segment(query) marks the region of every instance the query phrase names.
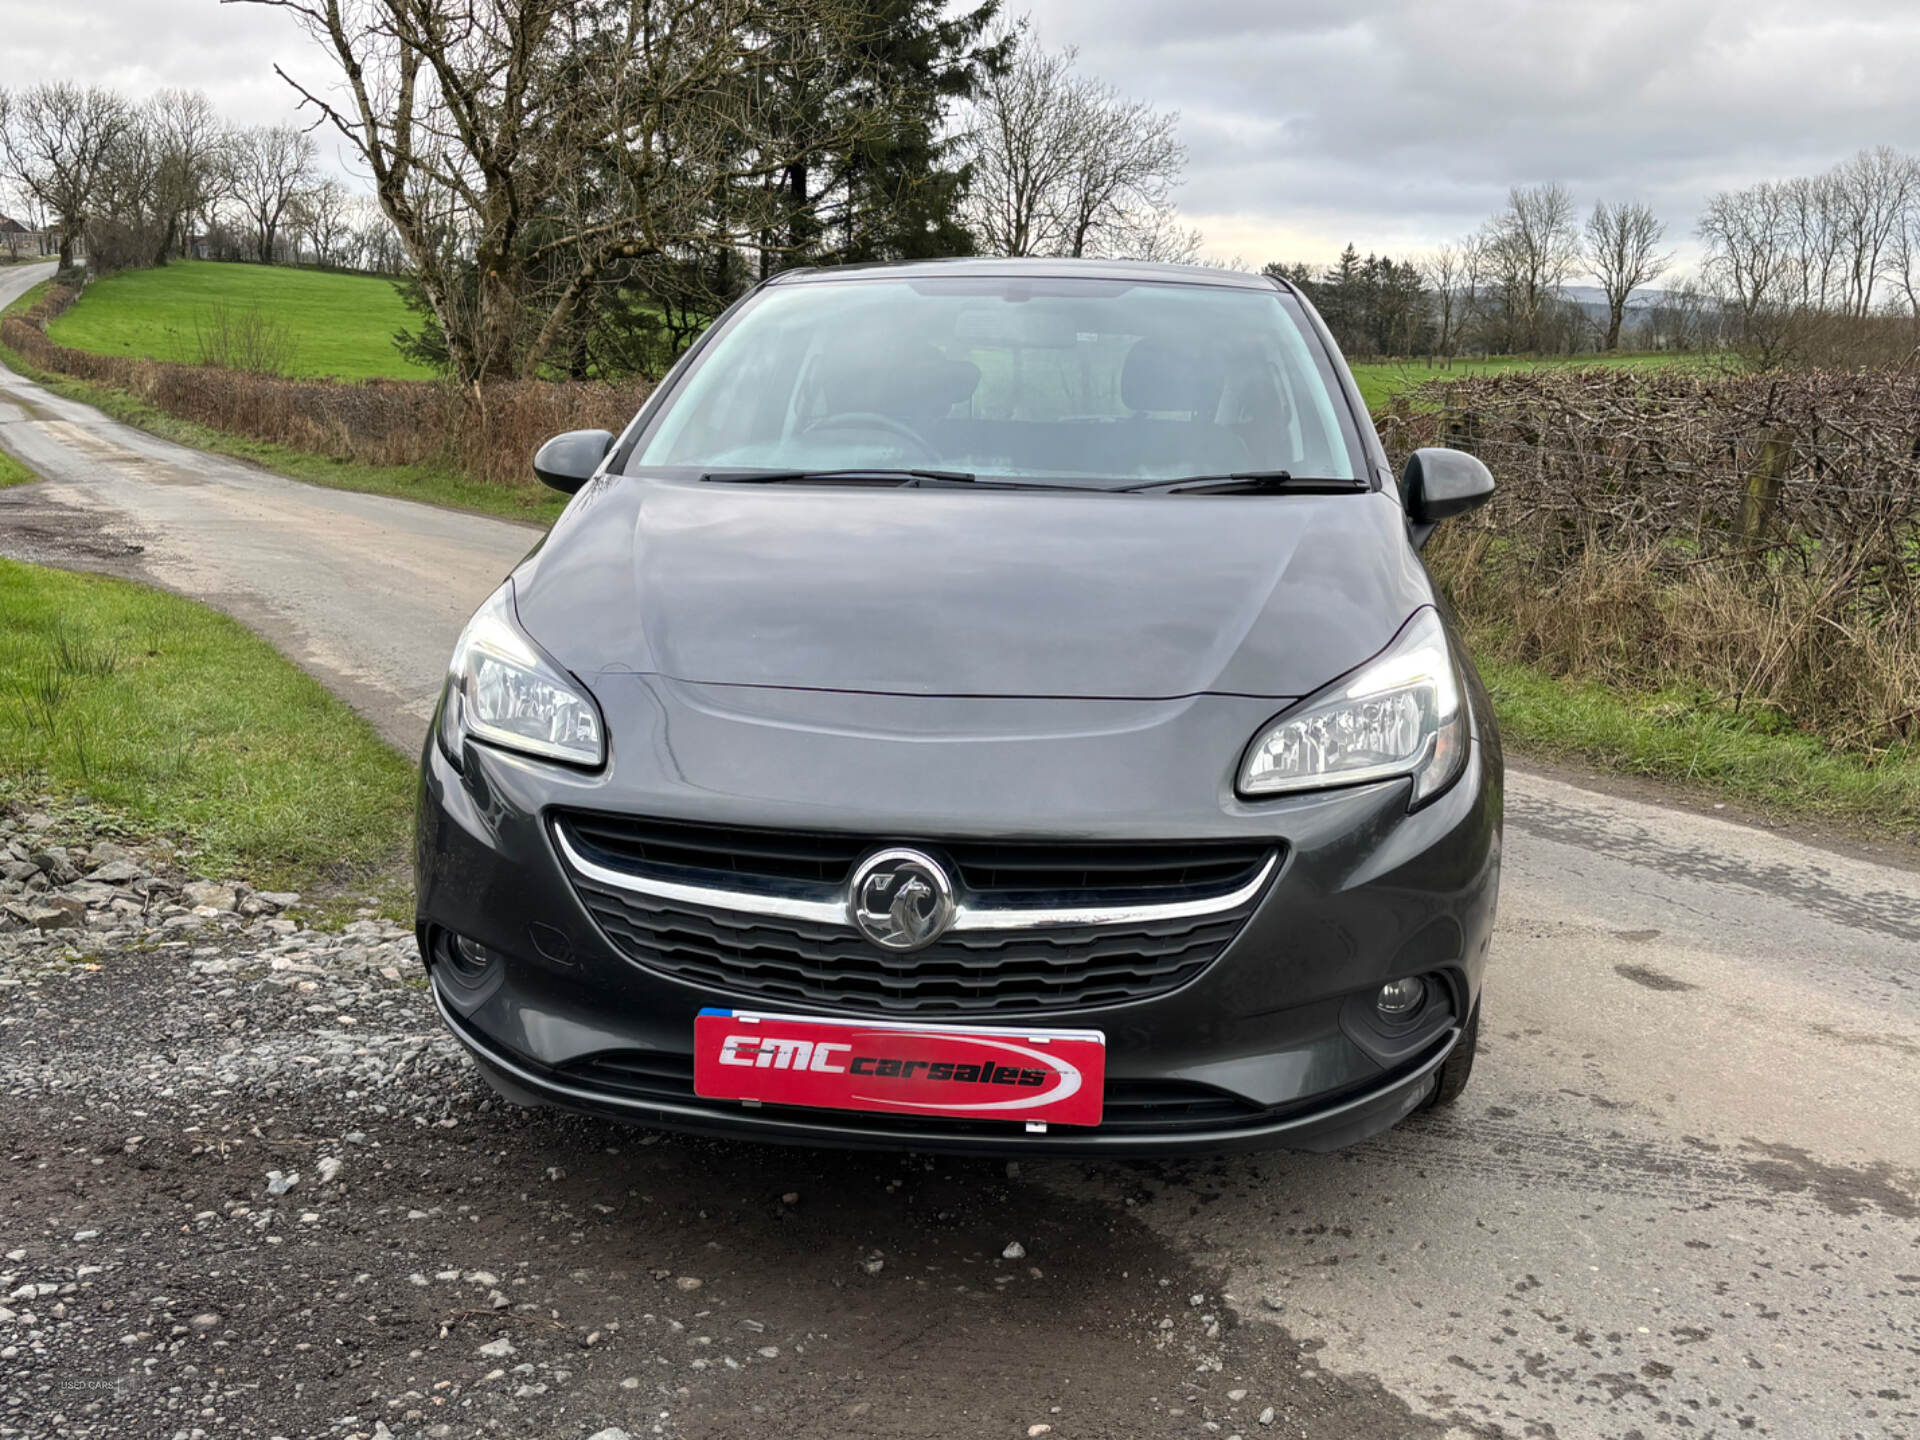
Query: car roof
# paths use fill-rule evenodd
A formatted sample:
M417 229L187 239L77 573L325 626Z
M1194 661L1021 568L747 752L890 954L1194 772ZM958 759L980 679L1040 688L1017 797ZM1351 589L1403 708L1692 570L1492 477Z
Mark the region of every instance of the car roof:
M926 261L861 263L826 267L798 268L773 275L767 284L803 284L867 278L997 277L1018 276L1125 280L1199 284L1271 291L1281 284L1263 273L1232 270L1212 266L1127 260L1056 257L961 257Z

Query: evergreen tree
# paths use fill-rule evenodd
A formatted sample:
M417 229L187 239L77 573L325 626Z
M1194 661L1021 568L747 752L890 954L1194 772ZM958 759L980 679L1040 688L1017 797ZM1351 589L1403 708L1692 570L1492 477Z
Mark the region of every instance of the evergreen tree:
M826 130L832 118L858 115L865 123L837 128L858 138L829 156L787 166L778 180L786 215L784 234L769 234L757 266L762 274L794 265L916 258L972 253L972 238L957 215L968 174L955 160L953 142L941 135L948 106L971 97L983 77L1009 60L1013 41L986 38L1001 0L986 0L950 15L942 0L866 0L852 43L822 49L838 58L831 68L799 63L778 83L772 144Z
M1262 271L1295 287L1315 306L1347 356L1416 355L1428 353L1434 342L1428 293L1417 264L1395 261L1389 256L1369 254L1363 258L1350 243L1332 266L1318 272L1306 264L1269 263Z

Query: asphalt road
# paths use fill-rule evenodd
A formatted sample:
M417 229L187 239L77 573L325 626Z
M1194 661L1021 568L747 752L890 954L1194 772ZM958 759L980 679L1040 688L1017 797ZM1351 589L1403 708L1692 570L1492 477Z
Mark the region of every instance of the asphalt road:
M390 742L410 752L417 750L439 690L453 638L479 603L540 537L534 527L284 479L242 462L173 444L68 401L0 366L0 443L48 479L45 485L0 492L0 554L134 575L216 606L246 623L360 709ZM0 308L53 272L49 265L0 270Z
M1505 882L1477 1076L1458 1108L1344 1153L1147 1165L1027 1164L998 1218L1003 1229L1048 1225L1056 1264L1088 1263L1085 1280L1027 1300L1021 1341L1090 1368L1074 1384L1132 1394L1126 1351L1068 1346L1096 1315L1153 1304L1133 1269L1091 1269L1096 1248L1142 1246L1207 1277L1243 1336L1274 1335L1297 1387L1326 1386L1385 1408L1323 1410L1312 1435L1414 1433L1416 1415L1473 1433L1519 1436L1920 1436L1920 878L1911 867L1520 770L1510 776ZM0 371L0 442L49 477L45 484L0 494L0 552L139 574L230 611L269 636L411 750L460 621L535 538L526 528L382 499L314 489L153 440ZM726 1237L736 1269L794 1277L800 1305L817 1275L794 1232L745 1221ZM862 1382L921 1383L929 1332L861 1334L858 1313L841 1320L865 1363ZM1031 1379L1006 1372L1007 1355L956 1351L950 1393L1001 1393L1010 1426ZM639 1182L696 1209L715 1169L675 1163ZM1174 1416L1159 1399L1137 1434L1204 1434L1199 1408ZM534 1164L526 1122L500 1131L499 1166ZM759 1151L723 1147L725 1175L743 1188ZM1220 1406L1220 1433L1275 1433ZM551 1127L542 1158L585 1134L569 1124ZM855 1170L812 1161L813 1190ZM890 1217L902 1245L916 1232L904 1202ZM0 272L0 299L35 277ZM1211 1385L1204 1355L1184 1385ZM1066 1406L1055 1434L1081 1434Z

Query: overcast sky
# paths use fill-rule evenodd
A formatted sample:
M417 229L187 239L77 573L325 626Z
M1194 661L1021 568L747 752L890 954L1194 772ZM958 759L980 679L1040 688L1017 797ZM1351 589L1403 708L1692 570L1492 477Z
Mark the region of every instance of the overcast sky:
M1180 204L1217 258L1327 260L1346 242L1402 254L1471 230L1514 185L1561 179L1585 209L1597 198L1647 200L1684 242L1703 198L1717 188L1822 168L1872 143L1920 150L1920 4L1913 0L1341 0L1025 0L1044 44L1077 44L1083 67L1130 94L1178 110L1191 158ZM326 67L281 12L211 0L0 0L0 85L85 75L138 95L165 84L204 88L225 112L245 122L286 119L292 104L272 62L324 79Z
M1336 4L1275 0L1031 0L1034 22L1049 44L1077 44L1083 66L1129 93L1179 109L1191 159L1181 205L1218 257L1327 259L1346 241L1397 251L1423 248L1468 231L1499 205L1510 185L1562 180L1585 211L1597 198L1646 200L1667 220L1671 238L1686 239L1705 196L1720 188L1825 167L1869 144L1920 149L1920 5L1911 0L1351 0Z

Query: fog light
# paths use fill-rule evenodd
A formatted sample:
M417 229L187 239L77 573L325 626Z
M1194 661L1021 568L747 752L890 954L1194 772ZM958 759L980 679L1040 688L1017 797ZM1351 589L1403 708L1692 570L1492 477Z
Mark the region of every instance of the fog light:
M455 936L450 947L449 959L452 966L465 980L473 981L485 974L497 958L495 953L463 936Z
M1421 977L1410 977L1390 982L1382 986L1376 998L1376 1006L1383 1017L1395 1020L1405 1019L1420 1007L1426 995L1426 983Z

